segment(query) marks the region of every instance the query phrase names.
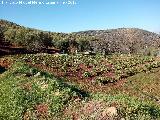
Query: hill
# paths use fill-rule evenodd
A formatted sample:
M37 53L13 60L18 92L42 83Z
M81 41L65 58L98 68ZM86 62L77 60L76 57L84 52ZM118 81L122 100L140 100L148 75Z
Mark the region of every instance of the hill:
M87 36L79 36L74 34L70 34L53 32L39 30L18 25L18 24L4 20L0 20L0 39L2 47L4 42L1 41L9 42L12 45L10 46L18 47L22 47L32 52L46 52L48 48L56 48L65 53L69 53L73 51L74 53L75 49L79 49L79 51L86 50L87 47L89 46L87 41L91 39L91 36L90 38Z
M113 54L116 53L141 53L149 55L153 52L155 54L159 49L159 35L148 31L134 28L126 28L107 30L97 30L78 32L69 34L44 31L25 27L5 20L0 20L0 55L4 54L4 56L0 56L0 119L5 120L9 120L13 119L18 120L27 120L31 119L40 120L159 120L160 118L160 65L160 58L156 56L150 56L135 54ZM85 55L80 52L91 50L91 52L103 53L106 55L99 54ZM67 54L44 54L51 52L53 49ZM5 55L8 53L15 53L20 55ZM38 54L25 54L29 52ZM78 51L80 53L74 54Z
M15 119L18 120L26 120L30 119L41 120L103 120L160 120L160 95L159 91L160 79L160 63L159 58L146 56L128 55L121 56L114 55L105 57L101 55L92 56L76 55L58 55L38 54L34 55L26 54L28 55L5 56L0 59L0 95L1 93L0 102L0 119L5 120Z
M94 30L78 32L77 34L93 36L97 37L96 38L96 40L92 42L92 45L95 51L99 51L104 52L102 51L109 52L114 52L131 53L140 52L144 51L149 48L159 48L160 46L160 37L158 34L144 30L136 28L117 28L119 29L101 30Z
M108 54L115 53L133 53L152 54L156 54L157 51L159 51L160 43L160 35L159 35L155 33L140 29L136 28L122 28L106 30L93 30L85 31L70 33L71 34L45 31L29 28L19 25L15 23L4 20L0 20L0 35L1 46L4 46L3 45L2 41L6 41L3 43L8 43L8 42L12 45L10 46L22 47L30 51L35 52L46 52L47 47L53 47L59 49L61 52L66 53L75 53L75 51L81 52L88 51L92 51L92 52Z

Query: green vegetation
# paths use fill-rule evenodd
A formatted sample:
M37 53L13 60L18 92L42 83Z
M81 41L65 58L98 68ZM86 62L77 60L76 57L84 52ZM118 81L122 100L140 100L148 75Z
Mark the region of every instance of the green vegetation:
M74 119L78 118L83 120L92 119L112 119L117 120L121 119L130 120L149 120L153 119L157 120L160 119L159 92L159 62L158 58L146 56L132 55L116 55L104 56L98 55L94 56L76 55L55 55L41 54L33 55L27 55L4 57L3 61L11 59L14 62L8 70L3 70L0 75L0 115L0 119L23 119L27 120L27 118L34 119L55 119L59 120L66 119ZM125 74L127 75L127 81L121 87L108 86L108 82L112 82L117 83L121 81L120 76ZM114 71L119 71L119 77L115 80L108 76L111 71L117 73ZM78 79L83 82L88 79L87 89L83 85L78 83ZM79 72L82 78L77 75L75 71ZM100 82L104 83L104 81L109 80L104 84L97 84ZM104 89L105 86L111 89ZM60 77L56 74L60 73ZM111 113L107 113L111 109ZM77 80L73 82L75 78ZM90 88L92 86L92 91ZM142 69L135 69L140 68Z
M107 102L108 104L108 105L112 106L114 103L115 105L118 109L119 114L118 114L119 116L117 117L121 118L121 117L126 119L129 120L138 120L136 119L143 120L147 120L156 119L160 117L160 111L159 107L154 104L151 102L145 102L141 100L137 100L136 98L127 96L123 94L118 94L114 96L112 95L96 94L94 96L93 94L93 99L96 100L103 100Z
M91 93L90 95L80 90L73 86L68 85L61 80L57 79L52 75L29 66L25 64L20 62L15 62L9 70L1 74L0 81L0 88L1 86L0 92L1 96L0 101L0 113L1 119L28 119L26 118L35 119L73 119L73 112L77 112L77 117L81 119L98 119L98 116L103 113L105 118L111 118L105 114L106 109L106 108L115 107L116 109L116 115L111 117L117 120L121 118L128 120L132 120L132 119L136 120L141 119L147 120L156 119L160 118L160 107L156 103L154 99L147 99L143 100L140 96L137 100L136 96L132 97L127 95L126 93L120 92L121 89L126 87L125 86L120 89L117 95L114 89L111 94L99 93ZM140 90L141 84L137 81L135 82L134 80L137 76L129 78L130 80L126 85L135 89L127 91L131 93L136 91L136 85ZM145 82L142 78L140 81L145 85L145 83L150 84L149 82L157 82L153 79L149 81L149 79L152 78L154 73L151 73L151 77L149 75L147 80ZM79 113L81 110L90 104L94 106L91 111L86 109L87 114L83 112ZM74 111L67 112L63 115L64 109L72 110ZM133 85L129 85L131 82L131 80ZM76 103L77 98L79 101ZM95 107L97 111L94 111Z
M93 31L87 31L67 34L43 31L24 27L5 20L0 20L0 92L0 119L5 120L86 120L160 120L160 60L158 56L160 44L160 38L157 34L142 30L133 28L131 29L120 29ZM56 50L64 54L47 54L49 50ZM5 55L10 51L15 50L18 55ZM39 53L37 54L20 54L21 49L25 51L21 53Z
M70 34L60 33L51 32L43 31L35 29L27 28L5 20L0 20L0 42L1 44L1 41L3 46L3 40L1 40L2 39L6 40L4 41L6 42L10 42L10 46L22 47L27 49L28 51L35 52L46 52L45 50L49 47L54 47L58 49L60 49L61 52L68 53L74 53L76 50L81 52L90 49L89 42L89 41L95 39L95 38L90 36L84 35L86 36L81 35L77 35L73 33Z
M79 90L72 86L66 84L59 80L55 78L51 75L47 73L39 71L36 69L32 68L25 64L18 62L11 67L11 69L4 73L0 78L0 110L0 118L3 119L16 119L16 120L28 117L32 119L48 118L48 119L56 117L57 114L58 116L61 110L62 110L64 106L67 106L68 102L74 100L75 98L79 98L83 99L85 97L85 93L84 92Z
M33 55L29 54L27 55L23 55L19 58L33 65L39 65L43 67L47 67L48 70L58 71L64 74L60 76L66 76L70 74L73 74L78 76L76 77L82 78L86 77L87 78L92 78L92 81L96 81L96 80L103 83L115 82L123 78L125 78L136 74L141 72L145 72L152 71L153 68L157 68L160 67L160 62L155 60L154 57L147 56L133 55L117 55L105 56L107 57L100 55L90 56L80 55L82 54L76 55L51 55L47 54L43 55Z
M95 53L101 53L105 54L120 53L126 54L127 53L140 53L146 55L156 55L159 50L160 42L160 37L158 34L143 30L134 28L123 28L119 29L103 30L96 30L80 32L70 33L71 34L61 33L51 32L34 29L29 28L22 26L16 24L5 20L0 20L0 44L4 39L6 43L7 42L10 42L10 46L22 47L32 52L46 52L46 51L48 47L60 49L60 52L66 53L73 54L77 51L79 52L90 51L91 51Z

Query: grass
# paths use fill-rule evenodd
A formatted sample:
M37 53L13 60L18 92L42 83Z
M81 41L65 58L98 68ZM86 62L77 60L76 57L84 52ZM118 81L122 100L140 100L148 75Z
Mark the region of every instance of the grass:
M115 96L111 95L97 94L92 95L93 99L96 100L106 101L108 104L108 106L113 106L113 105L117 107L119 114L118 114L120 118L123 118L131 120L138 120L136 119L143 120L147 120L156 119L160 118L160 110L159 106L155 104L151 101L145 102L132 96L129 96L125 94L119 93L121 94L113 95Z
M120 119L129 120L159 120L160 118L160 108L158 105L151 101L144 102L143 100L138 99L135 97L131 96L121 93L115 95L109 94L99 93L95 93L97 94L91 94L90 98L88 100L84 101L77 102L75 103L71 103L71 105L66 110L70 112L66 112L65 117L70 119L74 118L82 120L122 120ZM113 116L109 116L105 114L104 113L108 110L106 109L110 108L112 107L116 108L117 112L117 115Z
M83 99L84 95L84 92L77 89L73 86L68 85L58 80L51 75L47 73L39 71L33 68L31 68L27 65L18 62L13 65L10 70L7 71L1 75L0 80L0 112L0 118L3 119L15 120L28 118L33 119L40 119L45 118L49 119L53 117L55 117L60 114L62 109L63 109L65 105L66 107L68 102L73 100L77 98Z
M131 77L128 78L126 83L120 88L116 91L115 89L116 93L117 91L123 93L127 94L131 96L135 96L142 99L143 100L151 100L157 102L159 105L160 103L160 88L159 90L160 82L160 70L158 67L155 72L145 73L140 73Z
M54 75L37 68L29 66L25 63L21 62L15 62L8 70L6 69L1 72L0 77L0 119L5 120L19 120L23 119L26 120L30 119L53 120L53 119L60 120L72 120L76 119L85 120L101 120L105 119L114 120L118 120L122 119L127 120L160 120L160 88L159 90L160 82L160 68L157 68L146 73L142 72L135 75L131 76L124 80L121 85L112 84L100 85L98 89L97 86L92 85L92 90L90 89L88 94L87 89L83 89L83 84L74 84L61 78L57 78L52 75ZM106 110L111 107L115 107L117 111L117 115L113 116L109 116L106 114ZM99 89L103 89L102 91Z
M52 72L55 76L59 77L63 77L73 81L74 78L76 82L88 80L89 81L99 82L103 84L112 83L127 77L132 76L138 73L142 72L146 72L151 70L160 66L160 62L154 59L155 58L150 56L130 55L114 55L106 56L100 55L90 56L80 55L82 54L74 55L64 55L56 56L47 54L43 55L34 55L26 54L28 55L23 55L17 59L22 60L35 67L38 67L42 69L46 69L48 71Z

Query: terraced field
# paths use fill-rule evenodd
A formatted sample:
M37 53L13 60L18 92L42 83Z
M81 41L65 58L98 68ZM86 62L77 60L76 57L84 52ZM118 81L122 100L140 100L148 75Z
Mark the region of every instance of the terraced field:
M26 120L30 119L53 120L64 120L68 119L75 120L148 120L160 120L160 94L159 90L160 80L160 61L157 57L134 55L114 55L106 56L98 55L94 56L86 55L60 55L38 54L27 54L25 55L4 56L0 61L0 119L4 120L7 119L22 119Z

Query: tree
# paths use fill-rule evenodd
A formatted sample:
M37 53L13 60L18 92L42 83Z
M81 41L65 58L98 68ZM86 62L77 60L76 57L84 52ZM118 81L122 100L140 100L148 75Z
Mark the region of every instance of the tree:
M28 32L25 36L25 48L26 46L27 50L34 51L34 52L41 51L43 49L44 45L40 38L39 34L36 32Z
M2 32L2 27L0 27L0 44L4 38L3 31Z
M38 52L38 51L42 52L44 50L48 48L48 46L52 46L52 38L48 35L50 34L38 31L32 31L28 32L25 36L25 40L24 44L25 42L25 47L29 50Z
M49 46L51 47L53 45L52 42L52 38L50 34L46 32L39 32L38 35L40 38L39 38L42 43L43 43L46 48Z
M14 41L17 46L23 46L27 45L25 44L26 40L26 36L25 38L26 34L30 31L29 30L22 28L20 28L16 30L15 41Z
M58 40L57 42L56 40L55 46L61 50L61 52L66 53L68 53L69 43L69 41L67 40Z
M78 50L81 52L86 51L90 49L90 45L89 41L82 38L79 40L78 41Z
M72 40L69 40L69 45L68 52L72 54L76 53L77 49L78 49L78 45L77 41L74 40L74 39L70 39Z
M12 43L16 43L15 38L16 34L16 30L11 28L8 29L8 30L4 32L4 36L6 41L10 41Z

